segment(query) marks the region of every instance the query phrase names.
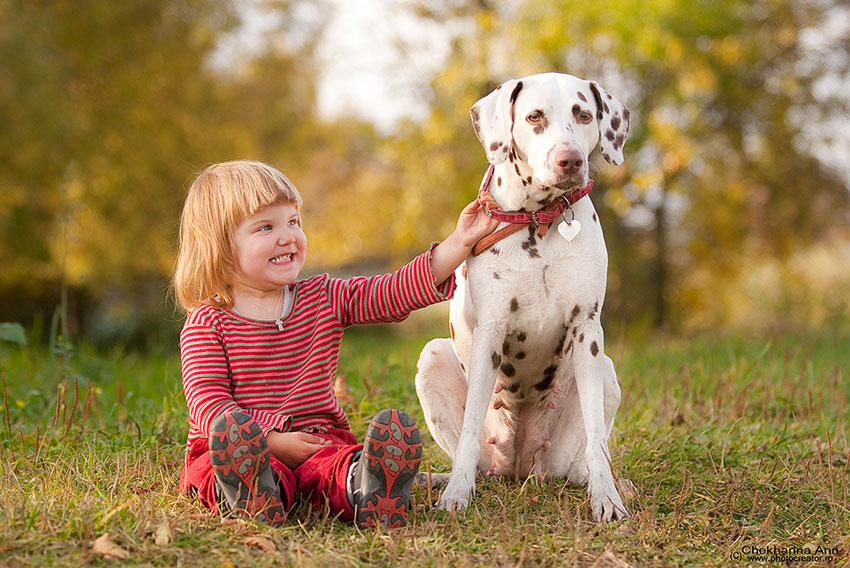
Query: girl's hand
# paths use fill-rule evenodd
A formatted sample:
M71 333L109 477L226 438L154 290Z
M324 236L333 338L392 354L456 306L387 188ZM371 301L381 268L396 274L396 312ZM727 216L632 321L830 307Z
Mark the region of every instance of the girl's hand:
M499 224L499 222L487 216L484 203L476 199L465 207L461 212L455 230L433 250L431 260L432 270L436 286L442 284L469 255L473 247L479 240L493 232Z
M462 245L471 248L481 239L494 231L499 222L491 218L486 215L486 206L496 207L495 200L490 203L483 198L479 198L466 205L461 212L456 226L455 233L460 237Z
M321 448L330 445L330 441L306 432L282 432L270 431L266 437L270 452L282 462L291 469L295 469Z

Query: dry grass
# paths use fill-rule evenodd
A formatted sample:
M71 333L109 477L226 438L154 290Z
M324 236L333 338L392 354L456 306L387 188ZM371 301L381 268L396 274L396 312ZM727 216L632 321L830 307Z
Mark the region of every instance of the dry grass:
M409 526L398 531L364 531L303 507L296 508L283 528L271 529L239 520L224 520L176 493L185 433L185 413L174 354L141 356L120 352L100 356L83 349L58 368L47 364L45 349L0 346L0 365L6 385L0 437L0 565L305 566L723 566L777 564L754 558L753 547L798 556L809 547L812 558L788 563L800 566L838 564L850 561L850 476L847 433L850 352L847 332L833 331L753 340L708 338L608 343L625 391L612 446L615 471L635 483L639 494L630 503L631 521L600 525L590 522L585 490L553 480L532 479L522 484L496 480L481 482L471 509L461 515L432 511L427 504L437 496L418 487ZM347 411L359 435L375 410L387 405L402 406L423 423L412 385L416 357L426 336L399 338L382 329L352 332L346 342L341 365L355 396ZM130 556L117 562L92 552L93 542L105 533ZM424 467L447 472L450 464L425 431Z

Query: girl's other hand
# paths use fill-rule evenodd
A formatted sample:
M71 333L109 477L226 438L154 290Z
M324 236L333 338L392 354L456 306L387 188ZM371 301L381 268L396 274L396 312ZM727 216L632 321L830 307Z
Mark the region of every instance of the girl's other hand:
M282 462L291 469L295 469L320 449L331 444L329 440L304 432L282 432L270 431L266 437L270 452Z

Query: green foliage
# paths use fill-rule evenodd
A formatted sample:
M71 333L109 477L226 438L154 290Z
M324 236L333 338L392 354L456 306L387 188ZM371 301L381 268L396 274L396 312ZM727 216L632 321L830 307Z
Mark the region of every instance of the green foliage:
M24 328L21 324L13 322L2 322L0 325L0 341L15 343L21 345L26 345L26 337Z
M632 108L634 118L625 167L614 168L596 159L594 201L604 225L612 262L606 311L613 319L681 328L813 326L850 316L850 303L828 291L850 285L841 250L846 250L847 184L820 150L838 135L829 122L848 113L848 99L838 89L850 61L848 39L819 32L847 13L836 0L682 2L590 1L500 2L418 0L404 5L420 17L439 22L450 36L450 53L441 69L421 81L431 112L421 123L407 122L389 137L356 119L322 120L315 108L321 64L316 51L330 7L326 2L311 3L312 19L304 19L296 1L256 0L270 21L279 21L253 52L233 50L233 35L241 29L244 5L223 0L42 2L10 0L0 3L0 292L2 319L30 323L39 313L48 320L64 289L67 293L65 337L145 345L155 334L173 333L178 324L167 290L183 193L191 176L211 162L247 157L272 162L290 176L305 197L305 224L310 240L310 272L370 261L379 269L397 265L451 231L458 210L473 198L486 164L469 122L468 107L507 78L550 69L595 78Z
M840 329L826 329L815 335L778 335L768 339L701 337L606 342L618 368L624 394L611 443L614 472L633 481L639 494L628 502L634 517L627 522L598 525L590 521L586 489L539 477L520 484L501 479L480 481L471 509L462 514L435 512L428 505L438 494L416 487L409 527L389 532L361 530L299 505L282 528L271 529L248 522L224 520L176 491L183 460L187 415L179 384L179 365L174 352L144 356L122 350L99 354L82 344L69 360L64 378L49 374L44 349L33 345L0 351L5 400L0 427L0 537L6 564L74 566L107 562L90 551L94 540L105 533L131 554L124 565L225 564L263 566L431 565L436 566L666 566L677 565L728 566L730 555L746 546L838 547L835 564L846 562L850 551L848 409L848 334ZM411 384L417 355L426 340L442 332L439 328L416 329L397 335L387 327L352 329L343 345L340 372L346 376L355 402L344 404L356 434L362 437L371 414L385 406L400 406L425 424ZM425 471L447 472L451 465L423 427ZM272 544L271 553L258 549L257 536Z

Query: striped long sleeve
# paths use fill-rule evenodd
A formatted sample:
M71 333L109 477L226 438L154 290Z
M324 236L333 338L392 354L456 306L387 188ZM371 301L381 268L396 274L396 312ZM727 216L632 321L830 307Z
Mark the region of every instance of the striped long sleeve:
M333 383L337 368L339 348L344 328L352 325L403 320L414 310L451 297L455 287L453 276L436 288L430 266L430 252L426 251L392 274L343 280L321 275L299 281L294 285L292 310L284 319L282 332L274 323L248 319L232 312L211 306L201 306L190 314L182 329L180 343L183 384L189 412L189 443L196 438L209 436L210 422L221 413L238 408L250 412L264 431L313 430L330 427L349 428L349 423L334 394Z

